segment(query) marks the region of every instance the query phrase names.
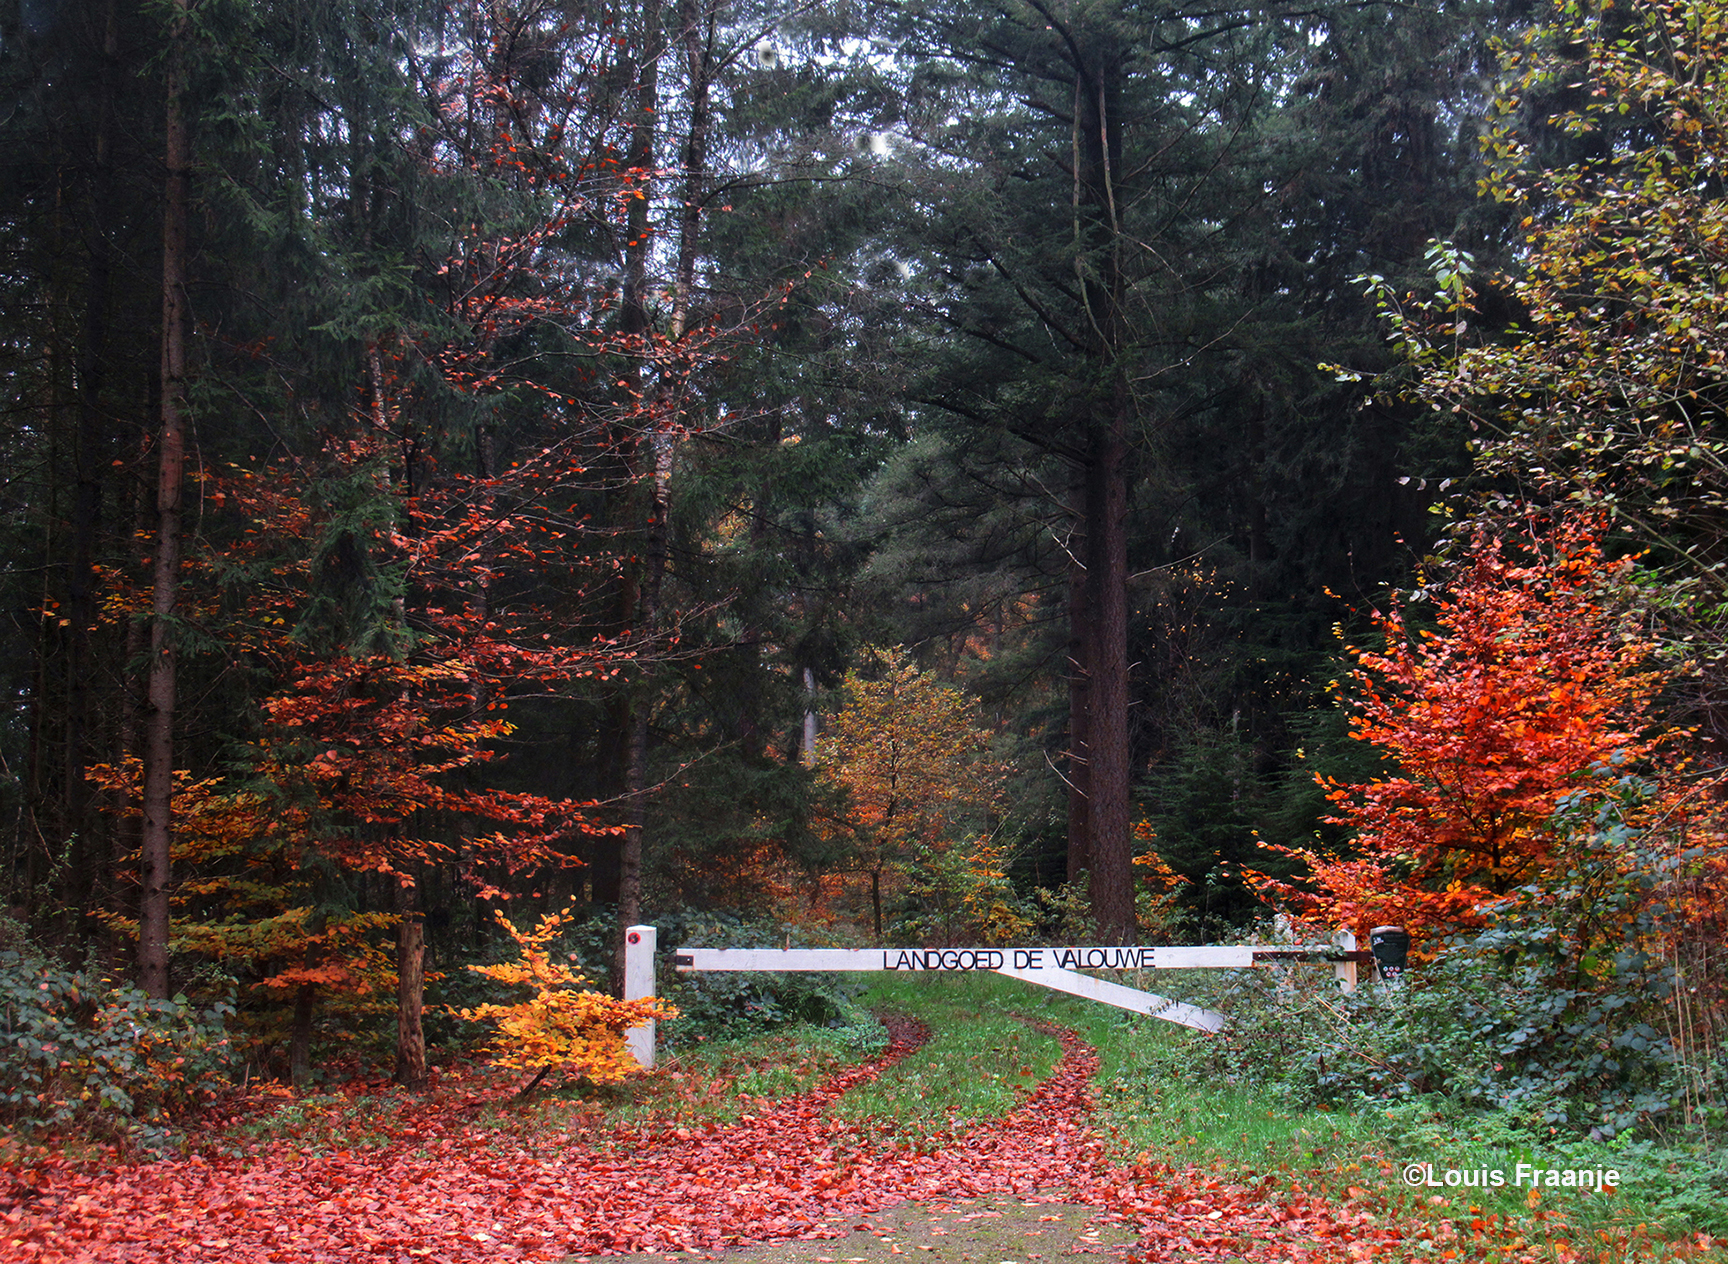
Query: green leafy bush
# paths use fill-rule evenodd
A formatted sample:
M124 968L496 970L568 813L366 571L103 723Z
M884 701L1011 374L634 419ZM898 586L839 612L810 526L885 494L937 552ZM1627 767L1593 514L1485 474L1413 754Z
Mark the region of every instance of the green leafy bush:
M1511 910L1474 939L1458 941L1395 987L1372 983L1342 995L1324 978L1292 978L1275 969L1249 972L1230 981L1213 1002L1229 1011L1233 1023L1207 1054L1222 1074L1279 1085L1304 1104L1346 1103L1364 1098L1389 1101L1436 1094L1466 1108L1502 1110L1517 1127L1540 1134L1613 1136L1628 1130L1661 1131L1681 1089L1675 1050L1652 1023L1666 984L1659 966L1629 942L1595 977L1559 982L1548 954L1555 931L1525 910Z
M226 998L199 1008L180 995L171 1000L152 999L135 988L55 965L32 953L10 949L0 952L0 1120L23 1134L45 1134L78 1127L155 1147L163 1140L162 1126L175 1112L205 1100L225 1080L230 1060L225 1021L235 1010Z
M668 969L661 979L662 996L677 1006L679 1017L661 1026L664 1037L672 1043L735 1038L792 1024L804 1024L850 1034L838 1037L853 1047L867 1050L886 1042L879 1022L857 1003L861 986L832 973L707 972L680 974L670 972L670 952L676 947L836 946L809 942L808 931L761 920L707 912L703 915L666 915L659 920L660 944Z
M1570 841L1559 863L1491 910L1483 930L1436 945L1430 961L1409 972L1398 987L1369 985L1347 995L1264 971L1232 985L1247 995L1230 1005L1235 1026L1214 1055L1238 1074L1281 1083L1300 1100L1319 1104L1361 1097L1385 1101L1433 1094L1466 1109L1502 1111L1520 1129L1543 1138L1591 1135L1599 1141L1626 1134L1674 1139L1721 1112L1721 1078L1710 1042L1672 1040L1679 968L1666 956L1685 911L1656 896L1674 861L1632 823L1653 789L1638 777L1615 776L1610 794L1580 792L1561 801L1551 824Z

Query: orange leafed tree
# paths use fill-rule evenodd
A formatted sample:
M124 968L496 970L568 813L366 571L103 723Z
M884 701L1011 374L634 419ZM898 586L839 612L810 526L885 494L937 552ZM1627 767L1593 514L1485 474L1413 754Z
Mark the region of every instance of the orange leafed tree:
M289 1076L296 1085L309 1081L313 1007L335 997L351 1010L369 1008L397 986L393 962L375 941L397 921L393 914L357 909L333 891L320 866L309 861L311 815L306 808L255 788L237 788L217 778L194 781L181 771L174 786L176 822L171 860L183 875L173 889L171 951L215 962L238 983L249 1003L244 1009L239 1033L248 1058L276 1061L285 1006L291 1013L286 1052ZM118 801L135 801L141 780L139 760L121 766L93 765L88 775ZM136 922L117 916L107 919L113 930L136 937Z
M593 804L502 788L487 770L514 729L506 716L512 692L607 674L638 651L599 639L552 639L560 611L524 600L507 608L487 595L488 580L503 573L527 576L562 559L567 540L524 514L520 522L473 491L475 480L451 477L405 502L392 494L379 435L328 445L317 469L284 462L263 477L237 470L222 482L222 495L255 524L236 556L247 556L249 583L235 633L256 670L275 686L262 701L259 739L251 744L248 777L270 794L277 808L272 828L303 866L318 862L351 874L378 873L396 888L399 1079L415 1087L424 1080L424 1046L419 1031L423 955L415 890L432 871L447 867L483 894L496 894L511 874L566 865L573 840L612 831L587 815ZM320 571L339 553L349 574L367 566L378 579L335 584ZM344 612L393 593L404 595L371 619ZM326 489L351 485L365 513L335 499Z
M869 680L854 671L845 678L851 702L828 721L816 754L820 775L845 791L859 868L870 876L872 913L876 937L882 939L884 883L911 865L920 865L925 885L939 884L956 905L973 905L967 917L979 929L1003 926L1006 916L996 900L980 899L987 891L1006 892L1002 850L980 835L977 827L999 799L1006 769L989 755L989 734L977 725L973 702L895 652L888 653L879 679ZM964 857L951 854L968 838L972 840Z
M568 910L543 916L532 931L520 930L500 911L497 920L518 947L518 960L468 969L504 984L528 988L533 995L511 1004L490 1003L455 1011L464 1019L495 1024L494 1061L499 1066L536 1073L520 1092L525 1096L551 1072L558 1071L599 1084L616 1083L639 1071L623 1038L628 1029L650 1021L675 1018L678 1010L652 997L627 1002L597 992L568 965L553 958L551 945L559 930L572 918Z
M234 469L205 480L209 500L244 529L217 569L200 558L197 612L261 687L255 729L230 755L228 777L182 782L176 791L175 863L183 868L171 936L175 950L220 961L258 994L292 1001L288 1067L297 1081L306 1075L315 1004L395 988L406 1053L405 1078L424 1078L417 1025L424 975L415 887L440 870L481 894L496 894L513 874L566 867L574 841L613 831L589 816L593 804L503 788L490 768L514 729L506 718L512 692L613 672L635 647L552 641L560 612L524 603L507 611L467 597L509 559L518 574L530 572L563 543L471 511L444 512L445 496L424 495L403 505L393 497L378 435L328 443L316 459L279 461L259 472ZM93 773L127 803L136 803L136 768ZM358 891L360 874L380 875L397 896L368 905ZM375 942L390 927L398 941L393 964ZM226 602L210 591L210 580L232 593Z
M1645 716L1659 681L1648 665L1653 648L1614 611L1613 590L1625 581L1631 562L1609 559L1600 542L1602 522L1589 516L1564 517L1538 538L1508 541L1478 529L1447 582L1433 587L1437 627L1412 635L1401 604L1375 619L1386 646L1379 652L1350 648L1356 664L1347 698L1352 736L1379 748L1387 758L1387 776L1356 785L1323 780L1338 814L1327 820L1355 830L1359 855L1342 859L1295 851L1311 868L1314 892L1256 875L1259 888L1318 921L1364 933L1374 923L1398 923L1415 930L1480 926L1483 912L1518 886L1538 879L1558 861L1568 839L1554 818L1563 798L1589 789L1596 772L1636 762L1650 752Z

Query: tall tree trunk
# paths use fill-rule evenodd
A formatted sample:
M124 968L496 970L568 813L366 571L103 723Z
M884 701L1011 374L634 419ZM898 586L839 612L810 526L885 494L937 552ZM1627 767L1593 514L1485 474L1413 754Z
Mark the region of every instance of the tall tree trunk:
M125 768L141 756L140 727L148 668L141 677L133 667L143 661L150 629L136 619L127 622L122 659L123 666L113 757L118 767ZM140 852L142 834L141 785L127 781L117 805L117 818L110 839L110 865L116 890L115 905L119 908L131 859ZM150 441L147 435L139 436L138 458L130 484L132 530L137 539L148 536L154 519L154 490L146 473ZM111 948L114 961L121 962L132 948L117 930Z
M1101 35L1076 45L1074 114L1076 266L1090 324L1089 335L1101 385L1094 396L1088 426L1085 502L1086 622L1083 631L1086 645L1087 843L1092 911L1099 936L1107 942L1131 942L1136 936L1130 844L1130 762L1128 738L1127 583L1126 534L1129 422L1135 404L1122 361L1126 340L1121 220L1115 192L1121 164L1120 109L1121 53Z
M679 22L685 55L689 121L683 156L683 179L679 221L679 237L670 333L674 340L681 339L687 330L693 296L704 191L706 184L711 112L710 89L712 46L717 13L714 4L704 6L700 0L679 0Z
M1127 448L1125 416L1119 414L1097 435L1092 466L1093 495L1088 534L1088 596L1091 631L1090 677L1087 683L1088 799L1090 899L1098 933L1104 942L1133 942L1136 936L1130 842L1129 676L1127 656L1126 473Z
M304 982L296 990L290 1033L289 1054L289 1067L290 1083L297 1088L303 1088L311 1083L311 1069L310 1052L312 1025L315 1009L316 986Z
M138 968L139 986L150 996L168 996L168 945L174 714L176 702L176 666L173 622L177 593L184 474L187 310L186 267L190 148L184 109L184 50L188 29L189 0L177 0L169 40L166 76L165 139L166 172L163 217L163 286L161 419L158 448L157 531L143 766L140 925Z
M397 909L400 916L397 959L398 979L398 1028L395 1082L413 1091L422 1091L428 1084L426 1045L423 1027L424 961L425 952L423 914L417 907L418 888L416 884L402 883L398 886Z
M636 51L636 108L627 162L635 185L626 216L625 272L619 320L625 353L636 358L630 395L638 414L624 422L627 471L633 488L646 491L643 550L631 624L640 646L649 646L658 616L658 600L666 543L659 454L649 370L648 266L651 244L652 172L655 166L661 19L660 0L644 0ZM640 921L643 835L645 830L650 698L646 687L647 665L640 660L627 702L626 809L619 854L615 976L622 983L624 941L623 929Z
M67 675L69 688L65 742L65 818L67 830L79 837L78 895L87 897L87 912L101 906L118 913L112 888L116 877L98 843L86 768L93 741L90 732L93 725L91 637L97 621L95 553L100 520L108 441L102 398L106 364L112 254L107 216L112 184L111 150L115 65L118 55L118 20L116 0L104 4L104 29L91 192L91 214L95 219L77 373L78 432L76 457L77 487L73 518L71 566L68 581Z
M1068 791L1067 882L1076 883L1091 869L1089 710L1089 682L1092 671L1091 623L1086 544L1086 490L1083 477L1074 493L1073 524L1069 545L1068 623L1069 627L1067 672L1069 715L1065 771Z

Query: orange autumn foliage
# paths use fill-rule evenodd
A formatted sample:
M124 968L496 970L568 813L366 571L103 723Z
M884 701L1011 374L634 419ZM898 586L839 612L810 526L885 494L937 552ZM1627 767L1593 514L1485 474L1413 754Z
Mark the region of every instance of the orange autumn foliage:
M1136 853L1131 861L1135 880L1136 920L1144 943L1169 943L1181 922L1182 912L1179 901L1183 889L1190 881L1175 871L1155 849L1157 835L1150 820L1143 816L1132 825Z
M252 784L268 787L278 827L291 831L297 852L326 858L348 872L379 872L410 886L425 867L452 864L485 895L504 873L568 864L571 840L614 831L591 819L592 804L499 788L489 770L515 727L506 717L512 690L599 676L634 657L635 648L553 640L559 613L524 603L504 613L476 597L508 566L523 574L564 564L562 546L494 511L471 481L454 477L401 503L391 486L390 445L382 434L329 442L317 456L258 470L233 469L213 481L213 494L249 527L229 560L246 587L231 617L230 638L255 672L269 681L247 763Z
M388 990L396 985L391 967L368 941L375 932L395 925L395 915L334 907L319 895L315 876L302 862L297 840L306 825L307 812L254 790L234 788L219 778L195 780L183 769L175 773L173 859L187 874L174 885L173 951L193 953L237 972L244 984L283 994L306 983L353 995ZM91 780L123 803L136 803L141 766L135 757L120 765L94 765L88 770ZM109 915L104 923L129 938L137 935L136 919Z
M653 997L625 1002L595 991L568 964L552 959L551 942L571 916L569 910L544 915L532 931L520 930L500 911L497 920L518 946L517 960L468 969L507 985L528 987L533 995L512 1004L489 1003L453 1011L466 1020L496 1024L491 1047L494 1060L500 1066L543 1073L555 1069L600 1085L618 1082L641 1070L625 1045L624 1034L630 1027L677 1016L677 1009Z
M884 893L910 892L923 912L913 920L915 933L943 942L1006 942L1025 932L1029 923L1017 906L1006 874L1007 850L991 830L1009 769L990 753L991 734L978 721L975 703L897 650L881 652L880 679L870 680L854 671L845 678L850 703L828 719L815 756L819 777L845 793L848 815L840 827L853 846L855 870L870 876L874 930L882 938Z
M1401 604L1375 619L1385 650L1349 649L1356 662L1347 699L1352 737L1378 747L1387 757L1387 776L1354 785L1321 778L1337 813L1326 820L1354 830L1359 855L1327 858L1307 849L1280 849L1307 862L1313 890L1254 874L1260 891L1313 921L1355 929L1360 939L1374 923L1397 923L1418 931L1479 926L1485 910L1554 867L1569 840L1554 818L1562 799L1584 790L1600 772L1636 763L1652 750L1644 726L1659 677L1647 667L1653 647L1612 610L1611 595L1632 564L1610 559L1601 548L1599 520L1579 516L1559 521L1539 540L1507 541L1479 529L1449 582L1434 593L1437 628L1412 636Z

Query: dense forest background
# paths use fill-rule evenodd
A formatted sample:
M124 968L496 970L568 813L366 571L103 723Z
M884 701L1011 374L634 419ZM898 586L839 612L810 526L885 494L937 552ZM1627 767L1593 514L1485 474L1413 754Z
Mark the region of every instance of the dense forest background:
M1297 881L1299 858L1349 855L1355 821L1327 795L1384 769L1328 688L1388 626L1377 613L1469 546L1468 524L1536 517L1590 483L1543 482L1590 459L1482 443L1484 420L1522 388L1503 379L1480 405L1444 343L1506 349L1535 299L1492 277L1530 260L1533 222L1565 219L1569 186L1520 186L1513 171L1615 164L1666 126L1647 89L1616 136L1563 125L1585 90L1561 72L1520 80L1519 55L1582 66L1562 11L1515 0L1399 4L1084 0L534 3L25 0L0 8L0 407L4 407L0 822L11 936L67 959L116 963L156 997L228 978L299 1073L318 1028L395 994L404 1080L422 1079L421 976L496 951L499 904L517 921L568 908L615 925L761 916L823 934L942 941L1013 934L1217 939L1266 910L1243 871ZM1614 519L1616 557L1657 540L1641 616L1672 645L1708 626L1711 523L1656 512ZM1709 674L1691 673L1662 702L1711 765ZM1715 486L1684 454L1662 506Z

